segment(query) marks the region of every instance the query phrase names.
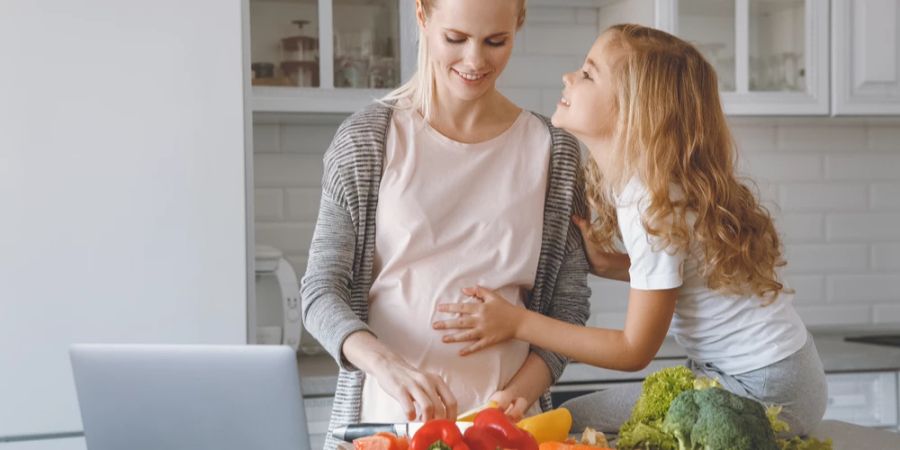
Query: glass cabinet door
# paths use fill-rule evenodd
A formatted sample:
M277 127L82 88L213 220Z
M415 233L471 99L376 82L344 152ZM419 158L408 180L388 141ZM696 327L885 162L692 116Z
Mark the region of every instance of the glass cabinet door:
M250 0L249 5L250 10L251 62L252 86L277 86L320 87L319 51L318 0Z
M748 115L820 115L829 113L829 25L829 1L823 0L655 0L656 26L672 33L695 45L716 69L723 106L727 114Z
M749 20L748 24L749 38L749 91L782 91L801 92L806 90L806 61L804 49L806 29L804 0L749 0Z
M735 29L735 0L680 0L677 4L677 35L696 46L704 56L713 66L717 73L720 91L735 91L736 86L735 77L736 64Z
M334 64L334 88L356 88L385 89L398 87L400 77L400 19L398 0L333 0Z

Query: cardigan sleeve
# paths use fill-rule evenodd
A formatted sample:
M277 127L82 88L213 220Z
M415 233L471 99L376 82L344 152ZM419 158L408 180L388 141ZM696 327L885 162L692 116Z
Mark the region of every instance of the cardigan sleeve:
M555 319L579 325L585 325L590 315L590 304L591 290L587 283L589 264L584 250L582 237L579 229L566 217L567 230L563 259L556 277L556 282L544 314ZM554 145L558 145L569 158L571 165L566 171L569 175L573 176L571 212L582 217L589 215L585 193L580 151L577 141L569 134L554 127L545 119L554 137ZM552 383L556 383L570 360L566 356L532 345L530 349L543 359L551 373Z
M325 155L322 196L317 220L310 248L307 269L301 283L302 319L306 329L336 361L342 369L352 371L358 369L343 357L342 349L344 341L352 334L359 331L371 331L368 326L351 307L351 294L354 281L354 267L357 234L345 193L340 170L340 142L344 141L344 131L339 129L331 146Z
M587 276L589 268L583 248L580 233L574 225L569 230L567 241L567 249L564 260L557 276L557 282L546 315L553 318L578 325L584 325L588 320L590 313L590 299L591 291L587 284ZM552 383L556 383L569 361L564 355L552 352L533 345L530 349L543 359L550 370Z

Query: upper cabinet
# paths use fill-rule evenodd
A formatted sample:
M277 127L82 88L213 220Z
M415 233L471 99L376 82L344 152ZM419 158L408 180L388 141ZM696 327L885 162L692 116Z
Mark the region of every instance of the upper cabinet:
M415 31L414 0L249 0L252 91L251 109L256 112L344 112L356 110L400 85L401 81L411 76L415 66Z
M900 115L900 45L897 32L900 25L900 3L896 0L834 0L832 17L833 67L833 112L838 115Z
M574 10L581 15L594 15L598 33L613 23L630 22L645 24L669 31L695 44L717 70L723 107L728 115L900 115L900 0L528 0L528 5L544 21ZM253 76L250 106L253 112L276 112L346 113L358 110L410 78L416 68L418 28L415 17L415 0L245 0L249 2L250 28L249 50Z
M697 46L717 71L722 99L726 113L734 115L825 115L829 113L829 34L828 3L820 0L657 0L656 26L679 36Z

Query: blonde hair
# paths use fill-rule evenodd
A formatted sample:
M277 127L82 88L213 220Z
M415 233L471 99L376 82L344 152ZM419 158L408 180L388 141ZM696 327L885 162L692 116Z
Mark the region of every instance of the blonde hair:
M730 295L757 295L769 304L785 289L777 274L777 268L785 265L780 240L770 215L747 186L739 181L735 174L736 148L720 103L716 73L695 47L669 33L638 25L625 24L612 26L605 33L613 33L608 44L624 51L612 66L617 106L614 148L604 166L610 169L602 172L593 160L585 165L588 199L597 216L592 225L592 237L610 250L613 241L619 234L614 205L614 195L634 176L647 187L650 199L641 221L649 234L657 238L662 249L690 252L693 243L701 252L701 271L711 289ZM684 195L670 196L673 186Z
M410 107L418 109L426 119L431 118L432 104L434 93L435 74L433 64L429 54L426 40L420 33L418 41L417 70L408 81L379 100L379 102L387 106L396 107L398 101L406 99L410 100ZM420 4L427 21L435 7L437 0L417 0L415 4ZM516 0L519 4L519 14L517 20L517 30L524 24L527 9L526 0Z

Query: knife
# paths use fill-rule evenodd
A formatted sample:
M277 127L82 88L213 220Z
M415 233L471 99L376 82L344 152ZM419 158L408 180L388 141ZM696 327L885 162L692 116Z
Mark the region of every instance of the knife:
M332 435L335 438L347 442L351 442L356 439L374 435L380 432L389 432L399 436L406 436L411 438L426 423L422 422L411 422L407 423L370 423L352 424L339 427L333 430ZM456 422L457 427L463 432L468 428L472 426L473 422Z

